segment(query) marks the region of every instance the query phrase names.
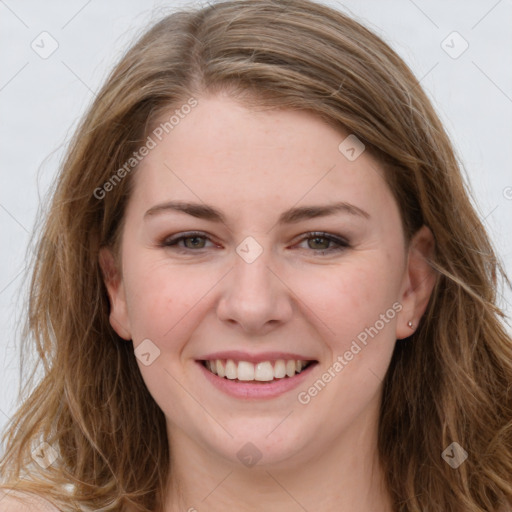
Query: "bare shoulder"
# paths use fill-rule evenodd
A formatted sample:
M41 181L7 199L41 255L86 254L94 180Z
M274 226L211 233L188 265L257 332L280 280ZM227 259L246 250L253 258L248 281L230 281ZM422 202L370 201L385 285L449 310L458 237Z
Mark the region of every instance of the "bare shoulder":
M0 490L0 510L3 512L60 512L58 509L45 499L34 494L28 493L24 493L13 490L9 491Z

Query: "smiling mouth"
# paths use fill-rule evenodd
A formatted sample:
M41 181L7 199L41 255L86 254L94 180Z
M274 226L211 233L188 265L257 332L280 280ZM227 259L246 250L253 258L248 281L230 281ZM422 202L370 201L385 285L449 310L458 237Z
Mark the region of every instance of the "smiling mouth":
M264 383L293 377L303 371L310 366L317 363L317 361L295 360L289 360L279 359L275 361L264 361L256 363L252 363L247 361L240 361L216 359L217 360L205 360L201 361L202 365L209 371L219 377L233 381L250 383L259 382Z

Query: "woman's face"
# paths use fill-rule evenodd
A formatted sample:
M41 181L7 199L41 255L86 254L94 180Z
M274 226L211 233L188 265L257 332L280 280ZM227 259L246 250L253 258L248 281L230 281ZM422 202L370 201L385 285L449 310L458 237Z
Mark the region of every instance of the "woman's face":
M199 97L197 106L158 142L136 170L133 194L127 207L121 247L121 272L106 279L112 306L111 323L121 337L133 341L141 374L152 396L166 416L171 445L179 439L237 464L268 464L285 468L336 449L338 441L349 434L362 437L376 428L382 383L397 339L413 334L407 322L417 323L426 306L432 286L422 255L431 250L430 233L425 227L416 236L410 249L405 244L398 207L384 180L379 164L355 141L310 113L286 111L252 112L225 96ZM101 253L103 270L112 264L107 250Z

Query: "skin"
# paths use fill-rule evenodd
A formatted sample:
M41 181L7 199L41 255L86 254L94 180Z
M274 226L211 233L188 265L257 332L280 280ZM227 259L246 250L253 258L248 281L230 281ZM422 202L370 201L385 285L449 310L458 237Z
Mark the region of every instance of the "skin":
M173 462L165 510L252 511L391 511L390 498L383 484L376 446L379 407L383 380L397 339L407 338L425 310L435 282L434 273L424 258L433 250L433 234L424 226L406 246L397 204L385 182L379 164L366 151L350 162L337 148L348 134L333 128L311 113L286 111L252 111L224 95L198 97L199 104L145 158L134 176L135 186L126 211L121 246L121 269L115 266L112 252L103 248L100 260L111 302L110 322L118 334L136 347L146 338L159 348L160 354L148 367L137 360L147 388L165 414ZM195 361L202 355L221 350L238 350L254 353L281 351L299 353L319 362L302 386L273 399L247 400L227 396L210 384ZM372 325L397 301L403 308L308 404L300 404L296 394L309 388L344 353L362 330ZM322 205L343 200L369 213L370 219L342 212L286 225L276 225L280 213L293 206ZM225 223L196 218L183 212L168 211L144 218L146 210L172 199L210 204L224 213ZM249 235L261 245L263 253L249 265L234 249ZM320 254L336 244L306 236L308 231L321 231L349 239L350 248ZM244 467L236 453L248 442L254 443L262 457L256 466ZM179 247L161 247L160 240L194 229L209 237L179 242Z

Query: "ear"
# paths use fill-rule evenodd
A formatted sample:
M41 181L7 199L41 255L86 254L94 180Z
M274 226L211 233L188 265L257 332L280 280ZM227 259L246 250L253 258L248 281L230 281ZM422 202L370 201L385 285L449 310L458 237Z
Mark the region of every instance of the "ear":
M99 256L99 262L102 272L103 278L108 294L110 302L110 314L109 319L112 327L120 337L126 340L131 340L131 334L124 285L121 273L115 261L112 251L105 247L100 249Z
M396 329L396 339L402 339L411 335L417 327L422 316L426 309L433 289L437 279L436 271L430 265L427 259L433 256L435 248L435 240L432 233L428 227L424 225L419 229L410 242L407 260L407 264L400 294L400 302L403 308L397 322ZM412 329L408 324L409 320L413 324Z

